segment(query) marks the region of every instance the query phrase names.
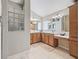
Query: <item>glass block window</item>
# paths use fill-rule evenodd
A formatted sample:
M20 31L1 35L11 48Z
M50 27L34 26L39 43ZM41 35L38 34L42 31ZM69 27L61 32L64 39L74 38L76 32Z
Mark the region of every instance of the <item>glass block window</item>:
M24 14L22 9L12 8L14 7L9 7L8 12L8 31L23 31L24 29Z

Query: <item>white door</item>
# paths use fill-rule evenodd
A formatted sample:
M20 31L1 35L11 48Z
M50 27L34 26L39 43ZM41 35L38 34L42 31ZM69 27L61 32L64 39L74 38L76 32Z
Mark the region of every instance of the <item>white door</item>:
M0 59L1 59L1 22L0 24Z

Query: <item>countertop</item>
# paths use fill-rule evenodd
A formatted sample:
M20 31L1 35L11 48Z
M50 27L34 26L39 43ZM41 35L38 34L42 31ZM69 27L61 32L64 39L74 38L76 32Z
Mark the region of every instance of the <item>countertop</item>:
M69 39L69 32L63 32L61 33L65 33L65 35L55 34L53 32L49 31L42 31L44 32L36 31L30 31L30 33L45 33L52 34L56 37L66 38Z
M40 31L31 30L30 33L40 33Z
M53 35L56 37L64 38L69 39L69 36L65 35L64 36L60 35Z

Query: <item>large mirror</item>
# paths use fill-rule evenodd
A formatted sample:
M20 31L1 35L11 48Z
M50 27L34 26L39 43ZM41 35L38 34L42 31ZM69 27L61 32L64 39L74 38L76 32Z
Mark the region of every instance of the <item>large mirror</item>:
M24 0L9 0L8 5L8 31L23 31L24 29Z
M50 20L43 20L43 31L50 31L51 29L51 24Z
M69 32L69 15L66 15L62 17L62 31L67 32Z
M52 32L56 34L67 33L69 34L69 9L68 8L63 10L62 10L58 12L54 15L52 15L51 22L49 24L49 30L50 28Z
M49 24L49 29L51 29L51 31L58 34L58 33L65 32L69 32L69 15L64 15L62 16L57 18L56 16L56 18L52 18L52 20Z
M36 31L41 31L41 22L39 21L31 21L31 28L30 26L31 30Z
M62 20L60 16L58 14L56 17L52 18L51 24L51 26L52 24L51 29L54 34L60 34L61 32L61 28L62 28L61 24L61 20Z

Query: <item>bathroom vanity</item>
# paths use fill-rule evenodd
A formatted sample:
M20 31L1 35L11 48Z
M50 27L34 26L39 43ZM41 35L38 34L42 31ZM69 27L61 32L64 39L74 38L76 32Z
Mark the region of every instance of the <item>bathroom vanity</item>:
M54 34L50 33L41 33L42 35L42 42L46 44L51 46L56 47L58 46L58 39L56 39L54 38Z
M41 41L41 33L37 32L38 33L32 33L30 34L31 38L30 36L31 39L30 42L31 44L36 43Z
M51 46L56 47L58 46L58 39L55 39L53 34L49 33L31 33L31 41L30 39L31 43L31 44L38 43L38 42L42 42L46 44Z

